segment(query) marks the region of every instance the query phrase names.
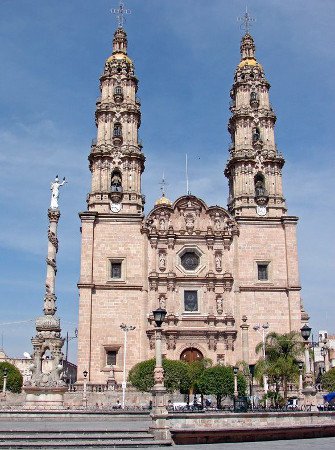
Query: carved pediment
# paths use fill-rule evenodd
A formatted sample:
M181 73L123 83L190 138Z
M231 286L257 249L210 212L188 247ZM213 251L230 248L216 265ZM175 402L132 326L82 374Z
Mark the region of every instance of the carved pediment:
M209 249L217 239L223 241L224 248L229 249L234 235L238 235L238 225L232 216L223 208L219 206L213 206L209 207L200 199L194 196L183 196L176 200L172 206L168 205L160 205L155 207L148 215L143 224L142 231L146 233L154 247L156 239L167 239L172 247L177 237L186 235L203 236L206 240Z

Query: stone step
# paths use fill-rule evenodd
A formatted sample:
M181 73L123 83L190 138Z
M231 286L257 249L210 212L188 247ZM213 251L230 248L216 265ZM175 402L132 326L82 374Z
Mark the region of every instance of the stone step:
M125 439L117 440L112 440L86 439L79 438L79 439L70 441L66 440L52 440L54 441L46 440L37 441L28 439L22 440L11 440L10 438L5 442L0 442L0 449L50 449L65 450L71 448L99 449L122 448L141 448L171 446L171 441L161 440L129 440Z
M58 440L83 439L83 438L104 440L109 439L124 439L131 440L135 439L140 440L153 439L153 436L147 432L131 431L55 431L24 431L22 430L18 431L14 430L15 431L0 432L0 443L9 439L14 440L22 440L26 439L35 440L55 439Z

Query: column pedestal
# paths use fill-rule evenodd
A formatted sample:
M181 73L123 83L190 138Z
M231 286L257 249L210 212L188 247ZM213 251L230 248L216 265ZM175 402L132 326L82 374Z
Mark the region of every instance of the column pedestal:
M148 430L153 433L155 440L171 440L171 436L169 427L168 416L168 412L166 406L166 394L167 392L165 386L158 386L156 384L152 390L152 398L153 406L151 414L152 423Z
M26 395L25 403L22 409L29 410L55 410L64 409L64 393L68 390L66 386L54 387L44 387L46 388L38 387L28 387L24 387L24 391Z

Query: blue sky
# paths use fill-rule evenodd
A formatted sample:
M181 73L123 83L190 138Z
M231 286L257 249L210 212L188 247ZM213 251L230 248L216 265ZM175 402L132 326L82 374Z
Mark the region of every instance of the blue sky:
M0 160L2 169L0 183L0 290L1 312L0 328L6 352L13 357L31 350L30 338L35 334L33 319L41 313L44 295L47 219L47 210L50 199L49 183L57 173L70 180L61 193L60 243L57 280L58 313L62 321L63 333L73 334L77 323L78 297L76 285L79 277L80 239L78 212L85 209L85 199L91 182L87 161L91 140L96 134L94 122L95 99L99 95L98 82L106 58L111 54L111 43L116 21L108 11L117 5L117 0L0 0L0 44L1 66L0 103ZM172 200L185 193L184 158L188 152L191 191L209 203L226 206L227 182L223 174L230 139L227 130L229 93L239 56L239 46L242 33L236 20L245 11L245 0L127 0L126 5L133 10L125 26L129 42L129 55L133 58L140 83L138 94L142 102L142 124L140 132L147 161L142 183L149 209L160 194L159 183L163 170L169 183L167 194ZM335 57L334 0L249 0L248 10L257 20L252 29L258 57L272 86L270 96L277 116L276 141L286 160L284 171L284 190L290 214L299 216L298 238L303 299L314 330L325 329L334 333L334 194L334 89ZM70 359L75 357L75 339L70 344Z

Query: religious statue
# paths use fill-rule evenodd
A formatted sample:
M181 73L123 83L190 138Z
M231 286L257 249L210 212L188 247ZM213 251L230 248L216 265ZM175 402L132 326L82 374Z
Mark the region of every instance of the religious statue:
M52 182L50 186L50 190L52 191L50 208L53 209L58 209L58 208L59 188L68 182L66 181L65 176L60 184L59 179L57 174L54 182Z
M122 192L121 178L121 174L117 171L114 171L112 175L111 184L111 188L112 192Z
M160 252L159 255L159 269L161 270L165 270L166 266L166 254L164 252Z
M222 268L222 264L221 253L216 253L215 256L215 266L217 271L220 271Z
M261 182L260 180L255 183L255 191L256 197L263 196L265 195L265 190L262 180Z
M221 295L217 296L216 300L217 308L217 313L221 315L223 312L223 300L221 296L219 296Z
M166 223L164 219L165 218L161 218L159 222L160 230L164 230L162 231L166 230Z
M161 295L159 298L159 307L165 309L166 307L166 300L165 295Z

